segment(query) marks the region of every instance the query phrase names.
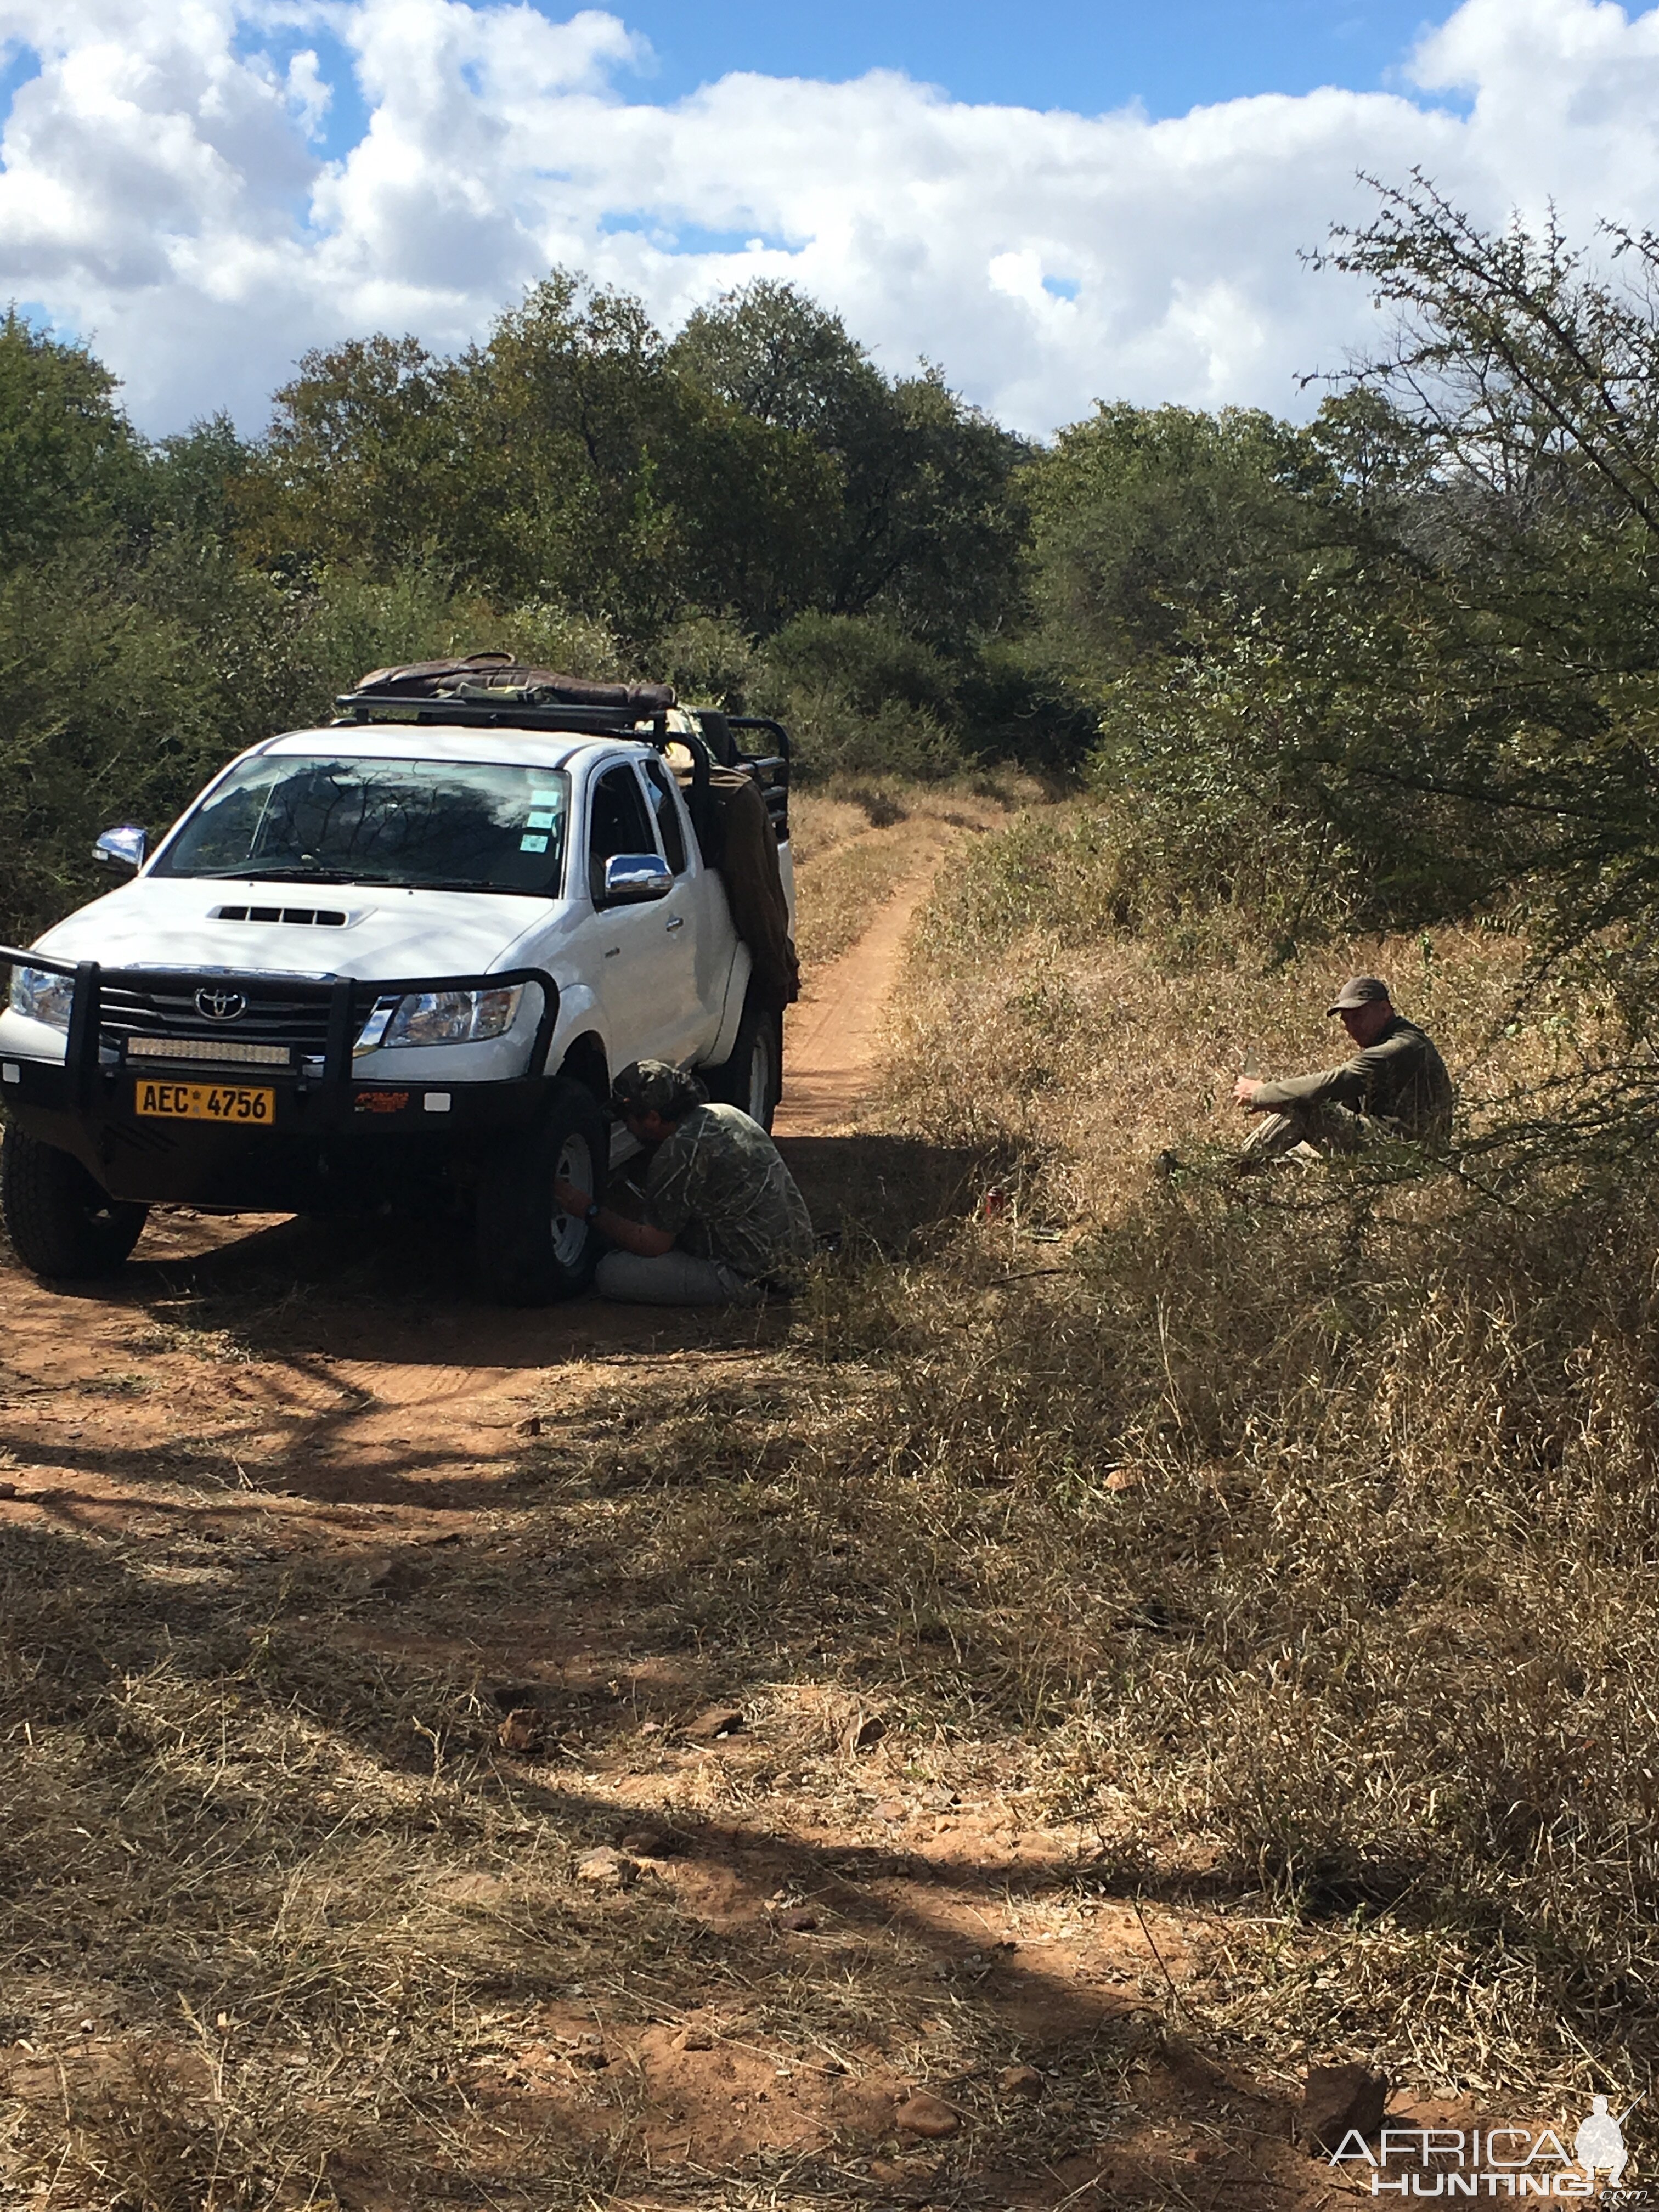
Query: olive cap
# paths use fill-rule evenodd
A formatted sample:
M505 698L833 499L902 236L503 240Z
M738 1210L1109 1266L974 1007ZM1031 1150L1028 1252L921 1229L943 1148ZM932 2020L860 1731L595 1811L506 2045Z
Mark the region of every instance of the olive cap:
M705 1089L690 1073L658 1060L647 1059L627 1065L614 1078L611 1097L611 1109L619 1117L654 1112L665 1120L678 1121L708 1100Z
M1391 994L1388 984L1381 978L1369 974L1350 977L1342 986L1335 999L1328 1008L1328 1018L1345 1011L1376 1003L1391 1003Z

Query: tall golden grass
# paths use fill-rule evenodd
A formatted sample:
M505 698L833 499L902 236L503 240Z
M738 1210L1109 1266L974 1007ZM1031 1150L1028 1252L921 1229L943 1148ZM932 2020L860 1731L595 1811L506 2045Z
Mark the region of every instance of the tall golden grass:
M1659 1650L1657 1205L1645 1161L1571 1180L1542 1169L1495 1189L1443 1170L1405 1179L1340 1167L1237 1179L1222 1156L1247 1127L1230 1094L1247 1048L1265 1073L1333 1065L1347 1049L1322 1011L1345 973L1377 970L1438 1040L1462 1088L1462 1134L1491 1127L1508 1101L1600 1057L1603 1011L1558 989L1514 1011L1525 947L1496 929L1330 945L1268 969L1237 919L1214 915L1133 938L1118 933L1121 889L1109 820L1082 807L1033 816L967 860L924 922L896 1028L891 1125L1015 1153L1006 1204L936 1254L878 1328L844 1304L825 1328L905 1338L885 1438L885 1463L927 1487L936 1541L920 1578L948 1592L951 1624L1051 1749L1056 1788L1127 1850L1151 1836L1206 1877L1270 1890L1292 1914L1331 1921L1343 1998L1316 2002L1355 2053L1442 2068L1449 2080L1531 2081L1595 2063L1627 2083L1644 2074L1659 2020Z

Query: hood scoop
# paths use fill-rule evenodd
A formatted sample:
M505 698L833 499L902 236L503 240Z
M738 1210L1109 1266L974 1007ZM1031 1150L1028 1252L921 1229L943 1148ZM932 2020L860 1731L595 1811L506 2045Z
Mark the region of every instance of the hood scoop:
M210 910L209 919L221 921L337 928L345 928L362 917L340 909L234 903L221 905Z

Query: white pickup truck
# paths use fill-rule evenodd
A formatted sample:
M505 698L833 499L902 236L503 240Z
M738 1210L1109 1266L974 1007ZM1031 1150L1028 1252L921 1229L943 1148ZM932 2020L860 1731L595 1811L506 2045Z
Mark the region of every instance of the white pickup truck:
M126 1261L154 1202L236 1212L471 1207L481 1286L507 1303L535 1304L582 1290L595 1260L593 1231L556 1206L556 1176L597 1191L628 1140L608 1111L612 1073L644 1055L696 1066L711 1091L769 1124L781 1085L781 1016L762 1001L718 872L704 863L696 826L715 726L724 763L748 769L765 791L793 923L793 884L787 839L787 738L778 726L687 714L444 704L379 708L352 694L340 723L271 738L229 763L147 857L141 830L106 831L98 853L134 878L54 926L27 952L0 947L13 972L0 1030L0 1090L9 1123L0 1153L0 1206L17 1256L48 1278L109 1273ZM764 754L737 752L732 729L765 732ZM689 805L665 752L695 763Z

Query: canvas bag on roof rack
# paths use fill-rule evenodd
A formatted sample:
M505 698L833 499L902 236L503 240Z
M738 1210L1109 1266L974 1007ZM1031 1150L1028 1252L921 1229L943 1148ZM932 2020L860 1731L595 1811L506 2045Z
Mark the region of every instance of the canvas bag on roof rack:
M491 651L452 659L395 665L371 672L359 679L357 692L408 698L471 698L511 703L596 708L626 712L639 719L665 713L677 702L673 687L665 684L595 683L520 662L506 653Z

